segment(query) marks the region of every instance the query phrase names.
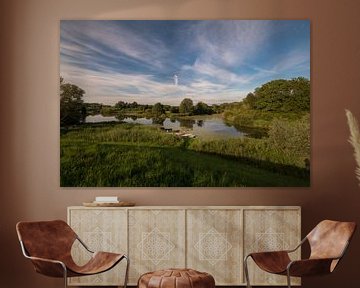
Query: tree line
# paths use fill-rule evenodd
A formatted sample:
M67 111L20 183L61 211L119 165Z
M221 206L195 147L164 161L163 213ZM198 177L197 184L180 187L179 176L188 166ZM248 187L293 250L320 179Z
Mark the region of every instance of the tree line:
M77 125L83 123L87 115L94 115L98 114L111 115L116 115L125 112L138 112L151 114L152 117L157 118L165 118L167 112L174 114L189 115L210 115L215 113L219 113L223 106L219 105L213 105L211 106L203 102L198 102L195 106L191 98L184 98L178 106L165 105L159 102L153 105L145 104L139 104L135 101L130 103L122 101L117 102L114 106L97 103L84 103L83 98L85 91L76 85L70 83L66 83L62 77L60 79L60 122L61 126Z
M104 115L114 115L131 112L136 113L146 113L155 118L166 117L167 113L181 116L202 115L209 115L223 112L234 105L241 105L247 109L272 112L306 112L310 111L310 81L303 77L294 78L289 80L284 79L272 80L258 87L252 92L248 93L246 97L238 102L209 105L201 101L194 105L193 99L185 98L176 106L167 105L159 102L153 105L145 104L140 104L134 101L130 103L122 101L117 102L114 106L97 103L84 103L83 98L85 91L76 85L70 83L66 83L62 77L60 77L60 122L61 126L74 125L80 124L84 122L87 115L103 114Z

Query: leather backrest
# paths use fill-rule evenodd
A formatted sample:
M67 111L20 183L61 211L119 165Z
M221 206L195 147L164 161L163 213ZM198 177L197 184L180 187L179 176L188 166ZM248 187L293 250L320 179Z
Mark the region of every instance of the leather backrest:
M310 258L335 258L340 257L346 248L356 228L356 223L352 222L341 222L328 220L324 220L317 225L307 236L311 249L311 253Z
M56 220L52 221L28 222L21 222L17 223L16 227L19 239L24 245L26 250L30 256L59 260L68 258L71 254L71 248L76 238L76 234L67 224L67 223L61 220Z

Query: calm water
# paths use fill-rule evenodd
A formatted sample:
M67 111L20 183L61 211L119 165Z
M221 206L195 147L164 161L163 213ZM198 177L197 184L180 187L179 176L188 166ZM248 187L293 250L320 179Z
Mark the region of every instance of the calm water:
M166 118L162 125L165 129L170 129L175 130L186 131L202 138L231 138L242 137L247 134L239 130L232 126L226 125L221 118L214 116L210 116L208 117L202 117L198 119L189 119L171 120L168 118ZM87 116L85 120L86 123L113 122L118 122L119 120L114 116L104 116L100 115ZM145 125L151 125L155 124L152 119L141 118L131 117L128 117L121 120L128 123L135 123Z
M114 116L103 116L100 114L96 114L98 115L92 115L86 116L85 121L85 123L92 123L109 122L118 122L119 120Z

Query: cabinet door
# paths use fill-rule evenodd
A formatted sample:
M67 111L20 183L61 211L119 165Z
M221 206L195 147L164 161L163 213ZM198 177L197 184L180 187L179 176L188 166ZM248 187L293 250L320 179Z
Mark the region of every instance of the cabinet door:
M194 269L207 272L213 275L217 285L238 285L242 283L242 262L243 257L242 250L242 242L243 238L242 225L242 210L219 210L221 209L211 210L187 210L187 266Z
M129 255L131 260L130 279L129 277L130 284L136 284L140 275L146 272L169 268L185 268L185 210L144 209L129 210Z
M244 254L246 255L252 252L283 250L295 248L301 242L300 219L300 209L268 209L250 210L244 210L244 229L245 233L244 238ZM253 285L287 285L286 277L267 273L258 268L258 266L250 259L248 259L250 282ZM301 258L300 248L296 253L292 253L292 258L299 259ZM292 278L292 284L297 285L301 284L299 278Z
M70 209L68 217L69 224L89 248L94 251L102 251L120 253L127 253L127 217L125 209L105 209ZM117 266L106 272L91 276L69 278L69 284L72 285L122 285L124 280L126 261L121 261ZM83 264L89 260L90 256L88 252L76 241L71 252L76 263Z

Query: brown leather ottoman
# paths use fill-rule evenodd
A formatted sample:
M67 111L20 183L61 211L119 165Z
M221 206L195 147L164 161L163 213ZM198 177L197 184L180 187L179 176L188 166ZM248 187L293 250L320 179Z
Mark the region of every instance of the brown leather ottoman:
M138 288L215 288L215 281L212 275L204 272L200 272L195 270L189 269L165 269L167 270L162 270L151 272L146 273L141 276L138 281Z

